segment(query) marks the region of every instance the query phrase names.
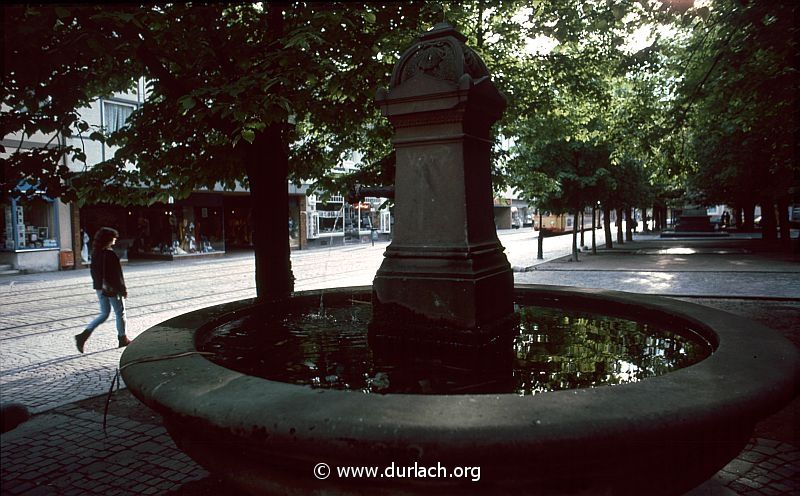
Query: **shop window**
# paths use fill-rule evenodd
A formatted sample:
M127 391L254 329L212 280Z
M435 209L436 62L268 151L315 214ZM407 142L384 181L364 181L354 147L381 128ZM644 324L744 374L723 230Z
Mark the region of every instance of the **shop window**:
M380 210L380 233L391 233L391 214L389 210Z
M306 229L307 227L307 239L315 239L319 238L320 226L319 214L316 210L303 213L307 216Z
M37 249L58 248L58 242L56 212L54 201L41 196L37 197L11 200L3 204L3 215L0 227L2 243L1 248L6 251Z

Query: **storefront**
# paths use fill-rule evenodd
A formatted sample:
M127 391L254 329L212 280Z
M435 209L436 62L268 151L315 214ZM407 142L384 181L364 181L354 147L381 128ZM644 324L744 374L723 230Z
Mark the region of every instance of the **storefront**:
M253 236L252 213L250 198L250 194L232 194L223 196L224 224L224 232L226 249L243 249L252 248L253 244Z
M253 248L253 226L251 198L249 194L234 194L223 195L225 235L225 242L228 249L242 249ZM307 200L304 192L292 191L290 186L287 222L290 249L301 249L307 246L306 228L307 224L306 211Z
M10 265L16 270L32 272L53 271L59 270L61 242L59 224L59 209L63 204L40 193L34 193L3 201L2 206L3 212L0 221L0 264Z
M308 197L306 209L302 214L306 228L307 243L309 247L342 245L353 242L368 242L374 240L389 240L392 232L392 217L389 209L383 208L385 199L369 197L360 202L352 204L345 203L343 195L333 195L323 202L317 200L315 194Z
M106 226L119 230L120 236L114 248L123 259L143 258L172 259L183 257L224 254L225 250L223 226L222 197L218 194L194 193L184 200L180 200L170 203L157 203L151 206L133 206L127 207L104 204L93 205L82 208L80 214L82 247L81 252L81 260L86 264L89 260L91 237L101 227Z

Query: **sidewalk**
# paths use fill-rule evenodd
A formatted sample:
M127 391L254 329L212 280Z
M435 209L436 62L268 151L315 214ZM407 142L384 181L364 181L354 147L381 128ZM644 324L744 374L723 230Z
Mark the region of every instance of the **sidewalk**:
M143 494L190 495L235 494L230 488L197 465L177 449L160 424L160 419L122 388L111 396L105 433L103 423L110 377L107 364L88 371L98 384L90 398L46 408L16 429L0 435L1 495L136 495ZM536 262L535 234L520 232L500 236L515 264L525 272L514 273L518 283L571 285L663 294L717 307L759 321L787 336L796 346L800 345L800 263L795 259L766 249L747 240L705 242L698 240L666 240L638 235L637 240L594 255L582 253L579 262L568 262L566 257ZM800 495L800 454L797 428L800 417L800 400L795 399L788 407L759 423L748 447L710 481L693 491L691 495ZM131 319L150 320L188 311L185 303L180 305L164 300L185 301L187 293L175 294L190 281L195 295L215 295L213 301L203 300L191 305L205 305L252 294L249 282L250 258L240 257L178 268L168 265L128 266L125 273L137 298L132 297ZM58 276L39 276L21 280L18 293L0 293L0 305L19 314L0 331L4 346L18 346L25 334L42 334L36 345L66 347L51 357L42 357L33 350L27 359L13 365L13 374L42 362L54 371L54 381L38 383L44 395L59 382L69 382L72 369L58 366L63 362L85 363L88 357L69 350L72 335L86 315L55 308L47 314L52 330L41 331L31 306L42 307L43 301L23 298L23 293L66 295L76 283L70 277L86 278L85 274ZM321 285L360 284L370 281L385 246L336 252L335 259L345 263L340 271L320 267L320 257L331 258L333 251L293 255L293 265L302 289ZM118 359L118 351L98 339L92 355L102 365ZM88 305L89 297L69 296L74 306ZM14 385L4 381L0 385L5 390ZM162 280L154 282L154 273L161 274ZM12 373L5 362L3 375ZM113 337L109 326L102 334ZM223 296L218 294L224 289L231 290Z

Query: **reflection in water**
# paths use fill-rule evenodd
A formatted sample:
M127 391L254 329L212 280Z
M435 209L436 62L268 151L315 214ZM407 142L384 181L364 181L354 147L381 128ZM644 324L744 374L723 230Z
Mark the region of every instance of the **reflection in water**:
M514 329L511 342L500 342L492 348L475 348L426 343L374 342L367 337L372 308L368 305L356 304L342 308L329 308L322 311L278 315L251 314L218 327L207 335L199 348L215 353L213 361L223 366L246 374L278 381L324 388L355 390L367 393L454 394L477 393L512 393L528 395L557 390L629 383L666 373L698 362L710 354L710 346L695 334L685 329L668 330L645 323L594 314L531 306L517 307L519 321Z

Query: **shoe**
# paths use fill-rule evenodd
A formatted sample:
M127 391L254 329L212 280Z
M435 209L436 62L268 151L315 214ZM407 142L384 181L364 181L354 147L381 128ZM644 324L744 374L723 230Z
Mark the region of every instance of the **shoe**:
M120 336L119 338L118 336L119 344L119 348L125 347L132 342L131 341L127 336Z
M83 332L77 335L75 335L75 339L77 348L80 353L84 353L84 346L90 335L91 334L86 331Z

